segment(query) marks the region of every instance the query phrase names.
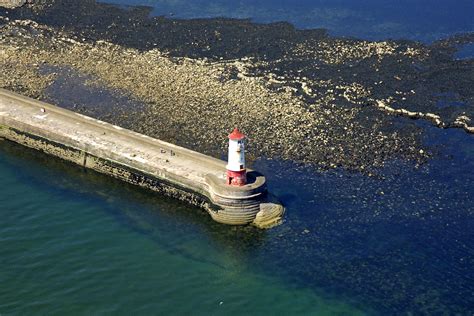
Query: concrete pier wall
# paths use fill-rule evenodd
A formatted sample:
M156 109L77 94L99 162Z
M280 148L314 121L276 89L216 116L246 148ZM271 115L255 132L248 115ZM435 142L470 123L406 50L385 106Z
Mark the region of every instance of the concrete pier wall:
M202 154L79 114L0 89L0 136L7 139L114 177L187 202L205 209L214 220L222 223L236 225L252 224L262 228L270 227L279 223L284 210L279 203L272 202L266 188L265 176L249 169L249 183L241 187L234 187L225 185L225 162Z

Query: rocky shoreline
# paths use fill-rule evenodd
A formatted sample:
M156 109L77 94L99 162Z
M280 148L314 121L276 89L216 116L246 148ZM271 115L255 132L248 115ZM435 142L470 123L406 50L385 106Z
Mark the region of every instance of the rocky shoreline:
M15 8L19 7L23 5L28 1L26 0L0 0L0 7L11 8Z
M324 30L300 31L285 23L261 25L242 20L219 19L183 21L149 16L149 10L143 7L127 10L86 0L79 5L73 1L52 1L47 7L32 4L10 11L0 10L0 67L5 70L0 76L0 87L38 98L46 98L45 90L55 79L55 73L46 74L40 70L45 67L64 67L92 77L88 85L106 87L143 103L144 111L137 112L109 107L107 121L208 154L221 155L226 139L217 137L237 125L251 137L249 156L285 159L311 164L322 169L339 167L371 173L390 159L408 159L420 164L430 157L429 150L422 145L423 129L412 121L397 116L429 120L439 127L460 127L472 133L472 125L474 93L470 89L474 80L474 61L453 59L456 45L474 40L474 36L469 34L427 46L416 42L400 41L373 42L329 37ZM445 90L454 91L456 101L466 105L437 107ZM456 79L456 84L446 80L450 77Z

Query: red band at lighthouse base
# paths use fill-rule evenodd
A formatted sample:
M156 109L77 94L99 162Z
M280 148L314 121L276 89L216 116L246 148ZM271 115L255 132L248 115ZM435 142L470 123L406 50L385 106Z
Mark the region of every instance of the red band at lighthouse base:
M242 186L246 184L246 171L244 168L243 170L237 171L235 171L227 170L227 177L226 182L228 185L237 186Z

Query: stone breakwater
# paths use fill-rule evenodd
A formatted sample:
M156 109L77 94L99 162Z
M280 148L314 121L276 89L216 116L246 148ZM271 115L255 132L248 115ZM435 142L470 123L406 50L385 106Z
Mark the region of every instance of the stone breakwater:
M248 175L249 183L241 187L233 187L225 185L225 162L211 157L85 116L0 89L0 136L7 139L125 181L129 183L143 187L174 197L205 209L214 220L225 224L238 225L251 224L260 228L268 228L280 223L284 209L279 203L275 203L266 188L265 177L250 169Z

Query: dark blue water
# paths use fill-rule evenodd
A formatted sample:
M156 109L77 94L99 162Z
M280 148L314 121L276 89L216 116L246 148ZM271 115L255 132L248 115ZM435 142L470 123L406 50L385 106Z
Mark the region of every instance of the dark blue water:
M370 39L413 39L428 42L457 33L474 31L474 2L470 0L459 0L454 2L443 0L387 0L383 1L369 0L332 0L264 0L260 1L242 0L238 1L220 0L213 1L205 0L186 1L148 0L104 0L100 2L116 3L127 5L145 5L155 7L154 14L178 18L201 18L218 17L249 18L257 22L264 22L287 21L300 28L325 28L329 30L330 34Z
M449 314L472 315L474 306L474 137L458 129L441 130L419 121L418 126L425 131L423 141L432 156L428 163L420 166L408 161L390 161L372 177L344 171L318 172L309 167L262 158L254 163L254 167L266 175L271 189L285 204L287 211L283 225L267 231L244 227L230 227L214 223L203 211L114 180L4 141L0 145L0 315L47 314L283 314L340 315L367 314ZM455 6L446 2L357 2L349 1L317 2L261 2L254 4L244 1L233 4L226 2L146 1L141 4L154 4L158 15L172 13L179 18L217 16L250 17L260 22L279 20L291 21L300 27L329 27L330 32L372 38L406 37L429 41L453 33L472 30L472 2L459 1ZM326 13L317 15L311 7ZM139 1L121 1L130 5Z
M455 57L459 59L470 59L474 58L474 43L470 43L462 46L460 48L456 54Z

